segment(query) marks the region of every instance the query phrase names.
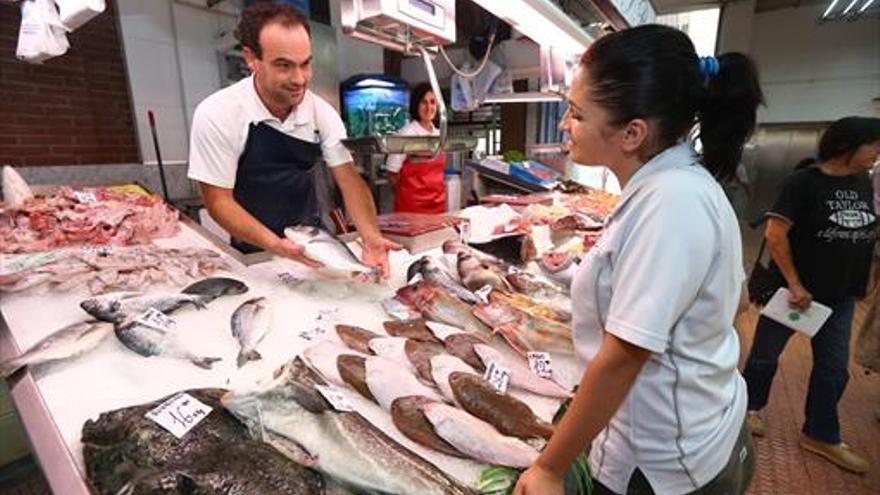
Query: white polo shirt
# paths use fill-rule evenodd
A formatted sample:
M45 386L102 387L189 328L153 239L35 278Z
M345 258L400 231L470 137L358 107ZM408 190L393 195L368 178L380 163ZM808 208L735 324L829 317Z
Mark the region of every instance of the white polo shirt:
M341 142L346 136L344 124L335 109L319 96L307 90L302 101L283 122L272 115L258 96L251 76L212 94L200 103L194 113L191 131L188 178L219 187L230 189L234 187L239 157L244 149L250 124L263 122L284 133L296 138L311 142L320 142L324 159L328 166L333 167L352 161L351 155Z
M586 365L597 355L605 332L654 353L642 370L623 404L593 443L590 456L592 474L617 493L625 493L629 477L638 466L658 494L675 495L690 492L712 480L726 464L743 423L746 409L746 386L737 369L740 347L734 324L744 275L740 230L734 211L717 182L698 162L697 156L690 144L679 144L662 152L643 166L623 189L620 202L607 221L603 234L581 264L572 282L575 350Z
M396 134L399 136L439 136L439 129L435 127L431 132L425 129L417 121L413 120L400 129ZM399 173L403 164L407 157L405 154L392 154L387 157L386 164L386 171L394 173Z

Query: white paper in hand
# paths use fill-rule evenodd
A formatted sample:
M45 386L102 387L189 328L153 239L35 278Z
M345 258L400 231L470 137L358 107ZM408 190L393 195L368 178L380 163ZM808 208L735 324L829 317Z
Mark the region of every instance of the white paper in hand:
M820 303L813 301L808 309L804 311L792 308L789 304L790 291L784 287L778 290L763 309L761 314L788 327L812 337L816 334L833 312L830 308Z

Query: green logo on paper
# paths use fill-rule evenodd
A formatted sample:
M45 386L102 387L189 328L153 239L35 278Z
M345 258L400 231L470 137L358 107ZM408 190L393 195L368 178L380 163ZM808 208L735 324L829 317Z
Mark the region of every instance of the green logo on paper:
M799 321L801 316L800 313L796 312L792 311L794 312L790 312L788 316L789 320L794 321Z

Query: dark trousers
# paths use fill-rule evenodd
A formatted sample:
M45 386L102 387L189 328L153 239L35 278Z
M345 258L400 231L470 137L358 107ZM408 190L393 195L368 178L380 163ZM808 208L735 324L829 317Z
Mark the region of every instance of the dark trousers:
M811 438L833 444L841 443L837 404L845 390L849 377L848 369L850 332L854 310L854 299L849 298L830 306L834 312L811 340L813 361L805 407L805 420L802 431ZM762 316L758 322L753 342L743 375L747 383L749 400L748 409L754 411L760 410L767 404L773 379L778 367L778 360L794 330Z
M688 495L739 495L745 493L750 483L754 473L755 460L754 449L750 433L745 423L741 427L737 441L732 450L727 464L715 478L705 485L689 493ZM626 495L654 495L655 492L641 470L637 468L630 477L627 488ZM618 495L606 487L594 479L594 486L593 495Z

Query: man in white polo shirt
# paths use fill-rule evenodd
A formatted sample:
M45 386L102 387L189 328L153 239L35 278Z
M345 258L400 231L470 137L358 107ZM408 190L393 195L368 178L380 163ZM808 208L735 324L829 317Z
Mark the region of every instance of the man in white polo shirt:
M304 256L303 247L283 238L283 228L296 224L321 225L327 202L326 171L328 167L340 190L347 211L361 235L364 248L363 261L387 271L387 251L399 246L381 237L377 224L375 206L369 189L358 173L347 150L341 143L346 131L339 115L327 102L308 90L312 57L308 19L289 5L272 2L254 3L243 11L236 33L243 46L243 55L253 75L209 96L196 109L192 123L188 177L199 182L208 213L233 237L233 245L248 253L262 249L314 266L315 262Z

